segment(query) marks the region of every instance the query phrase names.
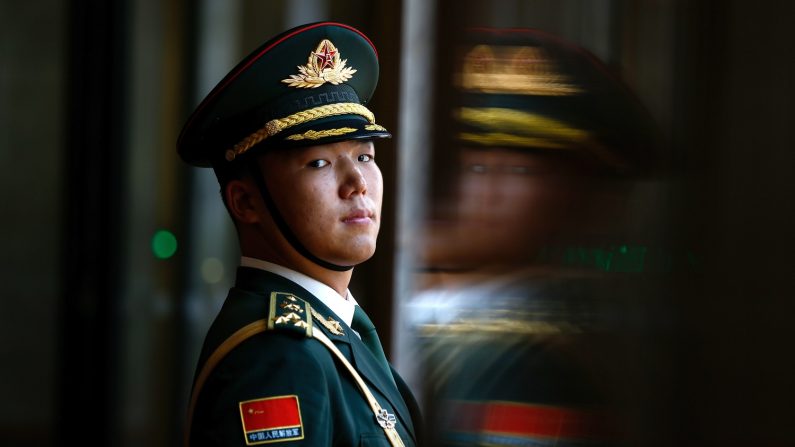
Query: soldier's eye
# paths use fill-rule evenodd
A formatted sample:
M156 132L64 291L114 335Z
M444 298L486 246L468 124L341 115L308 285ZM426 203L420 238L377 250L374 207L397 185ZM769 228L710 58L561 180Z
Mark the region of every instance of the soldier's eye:
M520 175L526 175L530 173L530 169L526 166L516 165L510 165L512 166L507 166L505 170L507 174Z
M466 170L472 173L479 174L484 174L487 172L487 168L485 165L481 164L471 164L466 167Z
M328 165L329 163L328 161L321 159L317 160L313 160L306 165L311 168L321 168Z
M374 160L374 156L367 154L363 154L358 156L358 161L363 162L368 162Z

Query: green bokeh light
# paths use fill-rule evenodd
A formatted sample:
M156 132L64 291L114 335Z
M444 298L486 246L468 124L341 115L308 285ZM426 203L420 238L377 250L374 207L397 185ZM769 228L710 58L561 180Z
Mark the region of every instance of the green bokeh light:
M154 256L160 259L167 259L173 256L177 250L177 240L175 235L171 232L167 230L158 230L154 235L152 239L152 248Z

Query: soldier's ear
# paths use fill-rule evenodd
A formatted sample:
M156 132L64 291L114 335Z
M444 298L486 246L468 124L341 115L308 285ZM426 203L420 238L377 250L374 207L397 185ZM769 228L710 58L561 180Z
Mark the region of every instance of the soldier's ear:
M224 197L231 215L238 223L251 224L260 222L262 218L261 209L258 190L253 183L250 178L243 178L229 181L224 189Z

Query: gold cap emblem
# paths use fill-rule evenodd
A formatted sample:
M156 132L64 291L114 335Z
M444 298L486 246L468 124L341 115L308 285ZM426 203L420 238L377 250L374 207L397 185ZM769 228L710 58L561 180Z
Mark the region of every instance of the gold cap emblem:
M339 51L329 39L323 39L314 51L310 53L307 64L302 66L297 66L299 74L290 75L290 77L281 81L287 84L291 87L300 88L316 88L327 82L336 85L348 81L357 70L351 67L346 67L347 60L342 60Z

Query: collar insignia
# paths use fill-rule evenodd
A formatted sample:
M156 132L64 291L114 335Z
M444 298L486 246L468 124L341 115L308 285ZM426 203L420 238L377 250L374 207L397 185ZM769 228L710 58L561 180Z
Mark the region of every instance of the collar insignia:
M320 42L315 50L309 54L307 65L297 66L299 74L290 75L290 77L281 81L291 87L300 88L316 88L327 82L336 85L343 83L349 80L357 70L351 67L346 67L347 59L341 60L339 51L330 40L325 39Z
M312 316L334 335L338 335L340 336L344 335L343 329L339 322L335 320L330 317L325 318L321 315L312 307L311 310Z

